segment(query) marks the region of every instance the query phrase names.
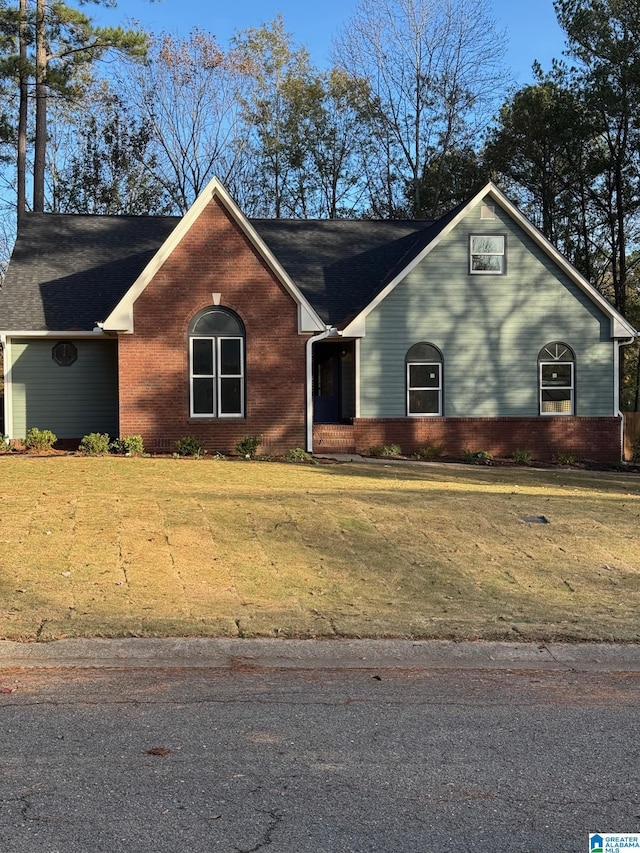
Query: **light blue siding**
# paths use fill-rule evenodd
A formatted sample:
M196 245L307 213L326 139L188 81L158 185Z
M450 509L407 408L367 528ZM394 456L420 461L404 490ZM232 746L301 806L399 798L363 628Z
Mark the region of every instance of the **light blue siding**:
M539 415L537 357L542 346L557 339L571 346L576 355L576 415L611 416L615 414L614 342L610 338L610 319L556 265L497 204L494 221L480 220L480 206L472 211L366 318L366 335L361 343L360 376L362 417L397 417L406 415L405 354L412 344L426 340L443 351L444 415L451 417L535 416ZM469 275L469 234L504 233L507 239L507 271L505 275Z
M16 438L23 438L29 428L51 429L59 438L80 438L90 432L107 432L114 437L118 433L117 341L73 340L78 352L77 360L70 366L60 366L52 359L52 349L57 341L52 338L46 340L12 340L11 349L12 436Z

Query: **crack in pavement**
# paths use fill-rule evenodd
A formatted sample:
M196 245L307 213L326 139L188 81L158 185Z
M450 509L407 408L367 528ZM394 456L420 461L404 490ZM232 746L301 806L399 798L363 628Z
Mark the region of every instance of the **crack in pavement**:
M256 853L273 843L273 835L278 826L283 821L283 815L275 811L271 811L267 813L270 816L271 820L264 832L262 838L255 846L248 848L235 847L236 853Z

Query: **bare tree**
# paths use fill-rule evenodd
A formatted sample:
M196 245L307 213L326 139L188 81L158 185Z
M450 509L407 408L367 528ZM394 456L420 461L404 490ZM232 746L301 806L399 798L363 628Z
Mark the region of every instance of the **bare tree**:
M125 68L115 86L127 104L136 105L139 116L148 129L150 136L148 150L154 155L153 177L160 182L172 199L176 212L185 212L214 174L231 187L240 165L246 143L246 132L241 131L242 119L239 97L244 77L240 63L233 51L225 52L218 46L214 37L195 28L186 40L165 34L152 39L147 61L144 65L135 64Z
M377 113L380 143L378 153L387 152L381 168L372 173L373 184L370 188L372 209L380 206L380 199L386 199L387 215L397 215L409 196L411 216L431 215L438 210L438 183L433 181L434 168L455 148L479 147L485 129L505 93L507 77L502 64L505 51L505 35L497 31L486 0L361 0L355 12L335 42L334 61L352 75L369 80ZM421 198L422 173L429 167L434 197L428 200Z

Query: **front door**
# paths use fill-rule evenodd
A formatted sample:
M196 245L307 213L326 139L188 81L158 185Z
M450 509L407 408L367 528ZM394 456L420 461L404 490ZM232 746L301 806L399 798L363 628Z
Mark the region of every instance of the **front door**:
M344 419L353 417L353 401L354 347L352 341L320 342L314 346L313 357L313 406L315 423L341 423Z

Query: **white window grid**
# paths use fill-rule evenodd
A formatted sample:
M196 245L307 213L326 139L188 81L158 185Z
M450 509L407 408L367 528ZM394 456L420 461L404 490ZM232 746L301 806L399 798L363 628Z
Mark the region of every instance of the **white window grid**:
M415 417L436 417L442 415L442 362L407 362L406 367L406 409L408 416ZM410 395L412 391L437 391L438 395L438 408L437 412L422 413L418 412L411 412ZM411 385L411 367L416 366L431 368L435 368L437 372L438 382L437 386L433 385L427 386L417 386Z
M506 239L505 235L495 234L471 234L469 237L469 272L473 275L503 275L506 271ZM496 257L501 258L500 269L478 269L474 268L474 258L480 257ZM482 251L474 249L474 241L486 240L487 239L497 240L501 241L501 251Z
M204 336L191 336L190 341L190 418L233 418L244 417L244 339L239 336L220 336L216 337ZM227 378L240 379L240 411L232 413L220 413L221 390L222 380ZM212 360L213 374L197 374L193 372L193 345L195 340L206 340L212 343ZM210 379L213 386L213 400L212 413L194 412L194 393L193 384L195 379ZM221 353L222 341L234 340L239 342L240 362L240 373L222 373L217 369L222 362Z
M575 398L575 366L573 361L554 361L539 361L539 408L541 416L547 416L570 415L574 414ZM543 371L544 367L559 367L568 365L570 374L569 384L561 385L556 384L552 385L547 385L543 384ZM546 390L562 391L569 392L569 399L557 401L543 401L543 393Z

